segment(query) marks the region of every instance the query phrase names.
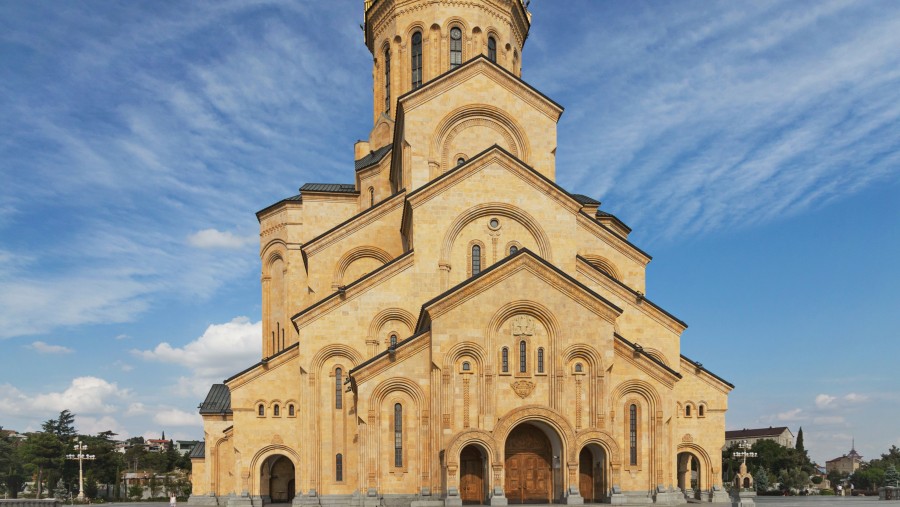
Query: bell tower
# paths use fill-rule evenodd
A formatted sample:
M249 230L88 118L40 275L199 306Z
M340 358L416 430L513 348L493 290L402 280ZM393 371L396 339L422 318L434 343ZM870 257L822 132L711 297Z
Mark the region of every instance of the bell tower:
M365 42L373 57L373 124L395 119L396 99L403 94L479 55L483 55L517 76L521 76L521 53L531 24L531 15L527 10L524 0L475 0L464 2L453 2L437 0L365 0Z

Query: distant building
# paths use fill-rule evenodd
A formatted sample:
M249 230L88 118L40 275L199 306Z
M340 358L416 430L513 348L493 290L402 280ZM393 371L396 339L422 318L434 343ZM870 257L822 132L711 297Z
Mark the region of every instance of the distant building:
M190 453L200 442L195 440L185 440L181 441L174 441L175 450L181 454L186 455Z
M725 448L731 447L744 439L751 445L760 440L768 439L773 440L783 446L791 448L794 447L794 436L790 429L786 427L768 427L770 428L747 429L728 431L725 432Z
M863 458L855 449L855 441L851 446L851 451L843 456L826 461L826 473L835 470L841 473L853 474L857 470L859 469Z
M172 440L162 439L147 439L144 444L145 450L149 452L166 452L172 444Z

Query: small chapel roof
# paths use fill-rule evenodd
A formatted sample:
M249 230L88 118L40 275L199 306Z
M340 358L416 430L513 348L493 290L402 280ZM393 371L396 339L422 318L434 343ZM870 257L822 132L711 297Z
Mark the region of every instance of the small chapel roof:
M193 447L189 454L188 458L205 458L205 442L201 440L198 444Z
M230 390L225 384L213 384L205 400L198 406L200 415L209 414L227 414L232 413Z
M372 151L365 156L355 161L355 170L359 171L365 168L373 165L381 161L387 153L391 151L392 147L392 143Z
M583 205L593 205L600 206L601 202L595 199L583 194L575 193L571 193L572 197L577 201Z
M342 193L357 193L355 186L355 184L333 183L307 183L300 187L301 196L304 191L311 192Z

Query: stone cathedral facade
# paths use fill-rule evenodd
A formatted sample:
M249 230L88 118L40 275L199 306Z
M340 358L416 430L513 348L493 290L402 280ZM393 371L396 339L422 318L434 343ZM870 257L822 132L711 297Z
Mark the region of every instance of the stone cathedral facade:
M263 326L261 360L212 388L200 408L204 423L204 444L193 451L193 504L244 507L291 501L294 505L416 506L533 503L679 504L689 499L729 501L719 484L727 398L732 385L680 353L680 338L687 325L645 296L645 270L652 257L628 240L630 229L592 198L556 185L557 124L564 108L521 79L522 52L532 19L523 0L369 0L363 5L365 42L373 57L373 127L367 140L356 143L355 169L342 176L350 183L306 183L299 192L259 211Z

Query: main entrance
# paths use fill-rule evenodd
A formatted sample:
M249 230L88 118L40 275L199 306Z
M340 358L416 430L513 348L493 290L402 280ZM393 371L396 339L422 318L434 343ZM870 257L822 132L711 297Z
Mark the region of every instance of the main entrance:
M483 454L475 445L469 445L464 448L460 454L460 496L464 504L484 504L485 494L485 483L484 479L485 461Z
M521 424L510 433L506 441L505 450L505 495L510 503L551 503L552 485L552 452L550 442L545 434L538 428L530 424Z
M274 455L266 459L263 464L260 472L261 488L261 493L264 497L267 495L272 503L287 503L292 501L295 495L295 469L291 460L284 456Z

